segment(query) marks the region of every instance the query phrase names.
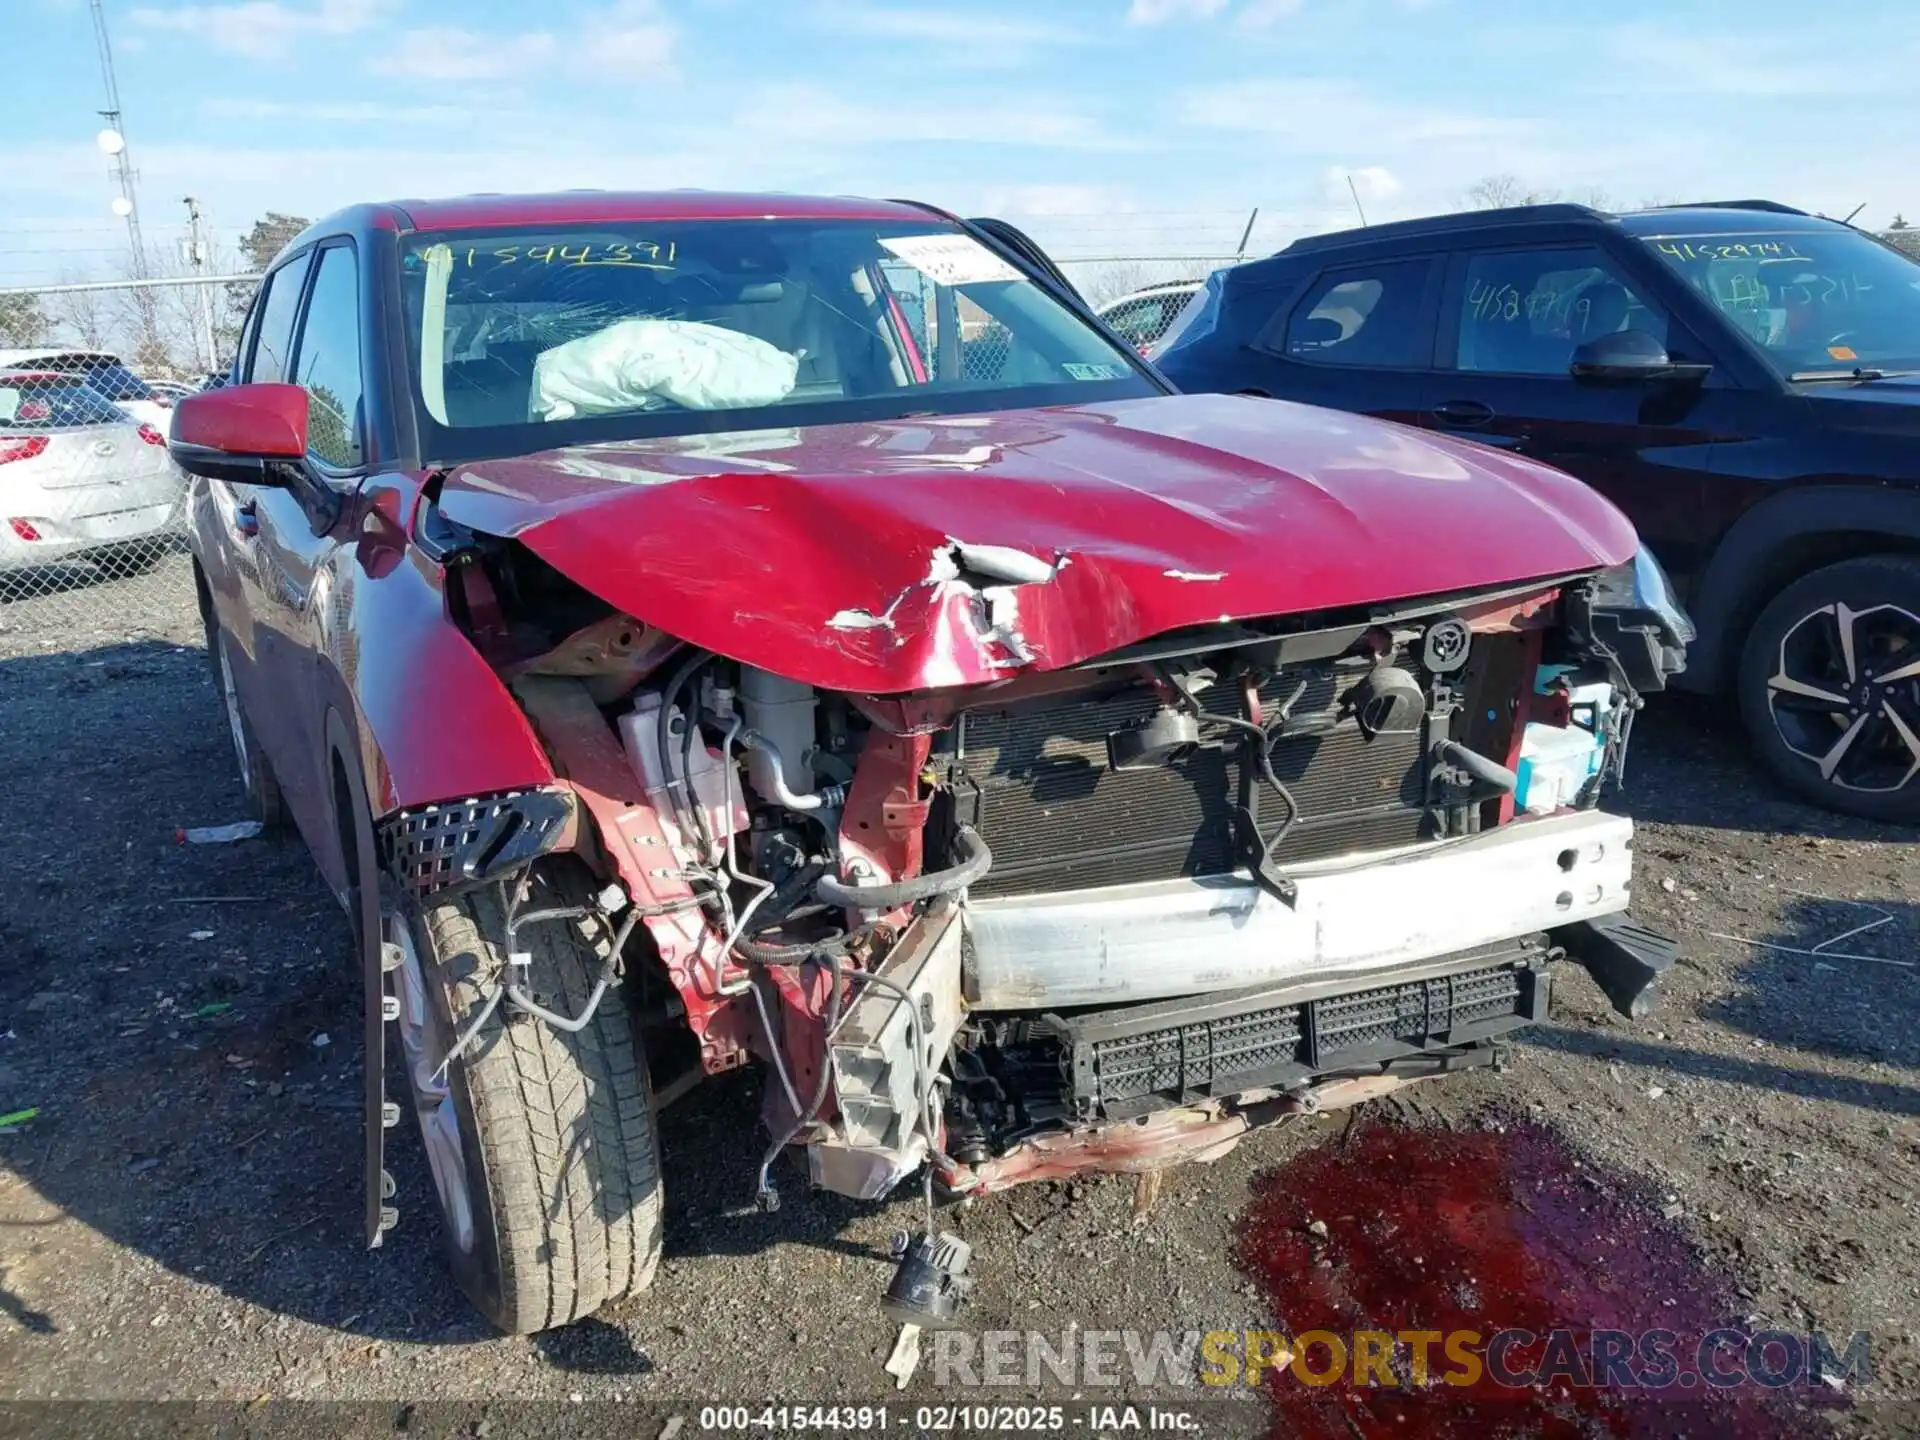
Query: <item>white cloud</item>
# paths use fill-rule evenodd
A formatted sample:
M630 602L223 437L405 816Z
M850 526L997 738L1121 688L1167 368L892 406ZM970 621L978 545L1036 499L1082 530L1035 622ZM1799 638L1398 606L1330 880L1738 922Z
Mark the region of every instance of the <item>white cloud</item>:
M979 207L988 213L1007 216L1100 217L1136 211L1138 203L1132 192L1113 186L1073 183L1043 184L1001 186L985 190Z
M403 32L368 68L375 74L432 81L470 81L503 79L526 75L543 67L559 52L554 36L545 32L484 35L461 27L422 27Z
M170 30L192 36L219 50L256 59L284 58L302 39L346 36L371 26L389 7L389 0L314 0L306 6L276 0L247 0L243 3L180 6L169 8L141 7L130 12L132 24L154 30Z
M898 99L882 92L864 100L849 99L843 91L815 84L774 85L756 93L731 119L730 137L749 147L784 147L798 142L849 147L945 144L984 144L1078 150L1137 150L1142 142L1106 132L1092 116L1025 98L1019 91L965 94L949 99L920 90Z
M1320 152L1358 136L1370 144L1481 140L1524 132L1527 125L1463 111L1380 98L1343 82L1318 79L1247 80L1189 89L1175 96L1174 112L1186 122L1198 126L1255 133L1289 144L1304 152Z
M671 75L675 32L650 0L629 0L588 15L574 32L561 39L549 31L483 32L456 26L423 27L405 31L369 68L374 74L439 81L543 80L558 72L595 76L609 80L658 79Z
M1292 17L1300 12L1305 0L1248 0L1247 4L1237 13L1236 22L1242 29L1261 29Z
M652 0L623 0L588 21L577 41L579 68L597 71L612 77L628 78L642 74L657 79L671 72L676 32Z
M851 3L833 0L816 11L816 24L835 32L866 38L909 40L973 48L981 58L1010 47L1020 51L1044 45L1089 43L1094 37L1084 30L1034 17L980 13L963 10L920 10ZM944 55L915 55L916 62L925 58L948 59Z
M1131 0L1126 22L1131 25L1153 25L1179 19L1207 19L1226 8L1228 0Z
M1700 44L1698 34L1655 24L1624 25L1604 34L1601 45L1617 66L1631 67L1636 92L1763 99L1783 99L1863 95L1896 83L1904 88L1910 75L1911 54L1901 55L1902 45L1893 43L1894 63L1882 69L1854 64L1831 63L1799 46L1735 36L1716 36L1712 44Z
M1133 25L1152 25L1178 19L1205 20L1224 11L1235 0L1131 0L1127 21ZM1300 14L1306 7L1306 0L1247 0L1233 12L1236 28L1248 31L1261 30ZM1399 7L1406 10L1423 10L1438 4L1441 0L1393 0Z
M395 105L376 102L295 102L211 96L199 105L200 114L219 120L295 119L308 124L407 124L472 123L480 113L470 107L449 105ZM502 112L490 106L485 113L488 118L498 118Z
M1389 201L1403 190L1402 182L1391 170L1379 165L1352 167L1335 165L1328 168L1322 176L1322 188L1328 199L1335 202L1350 201L1356 191L1362 200Z

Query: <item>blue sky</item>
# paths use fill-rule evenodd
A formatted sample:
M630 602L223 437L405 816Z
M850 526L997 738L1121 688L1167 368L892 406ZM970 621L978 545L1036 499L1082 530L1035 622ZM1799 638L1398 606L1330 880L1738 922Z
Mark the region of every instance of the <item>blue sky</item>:
M311 215L359 198L573 186L770 188L914 196L968 212L1030 217L1035 235L1062 255L1231 248L1249 209L1262 208L1255 248L1353 221L1350 173L1373 220L1454 208L1477 178L1506 172L1534 187L1628 202L1760 194L1882 225L1901 209L1920 224L1920 12L1913 0L1703 0L1572 5L1520 0L1041 0L914 4L890 0L108 0L143 218L157 240L174 238L190 192L228 238L268 208ZM85 0L0 0L10 17L7 176L0 188L0 283L111 272L119 236L105 159L93 145L102 91Z

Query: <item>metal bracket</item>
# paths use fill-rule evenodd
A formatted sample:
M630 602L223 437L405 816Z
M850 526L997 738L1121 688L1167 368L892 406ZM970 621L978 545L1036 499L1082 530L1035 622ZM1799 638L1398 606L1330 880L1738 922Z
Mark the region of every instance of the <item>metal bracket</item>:
M365 1218L364 1229L367 1248L378 1248L396 1212L386 1201L392 1197L392 1179L384 1164L385 1116L389 1106L384 1090L386 1023L390 1007L397 1015L397 1000L386 994L387 950L395 948L376 940L362 950L365 1079L363 1105ZM372 924L370 917L360 916L362 924Z

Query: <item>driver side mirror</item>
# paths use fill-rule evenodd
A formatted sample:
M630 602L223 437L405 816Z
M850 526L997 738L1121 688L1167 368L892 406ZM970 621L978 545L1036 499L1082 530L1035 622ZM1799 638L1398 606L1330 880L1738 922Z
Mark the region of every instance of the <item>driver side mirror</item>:
M194 475L244 484L274 486L285 484L277 466L301 461L307 453L309 396L301 386L279 383L258 383L231 386L186 397L175 407L168 450L181 469Z
M1664 382L1698 383L1712 371L1709 365L1675 363L1662 343L1646 332L1629 329L1595 337L1575 347L1568 370L1576 381L1595 384L1625 385Z

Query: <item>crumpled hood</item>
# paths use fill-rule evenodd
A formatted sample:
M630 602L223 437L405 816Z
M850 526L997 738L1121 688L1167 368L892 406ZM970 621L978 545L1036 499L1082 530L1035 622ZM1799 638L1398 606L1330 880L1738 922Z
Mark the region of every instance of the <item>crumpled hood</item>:
M1194 624L1312 611L1498 585L1625 563L1637 545L1632 527L1612 505L1567 475L1499 452L1350 414L1249 397L1188 395L1076 407L679 437L573 449L461 466L446 481L439 503L447 517L484 533L513 536L572 580L634 617L716 652L825 688L880 694L968 684L1075 664L1160 633Z

